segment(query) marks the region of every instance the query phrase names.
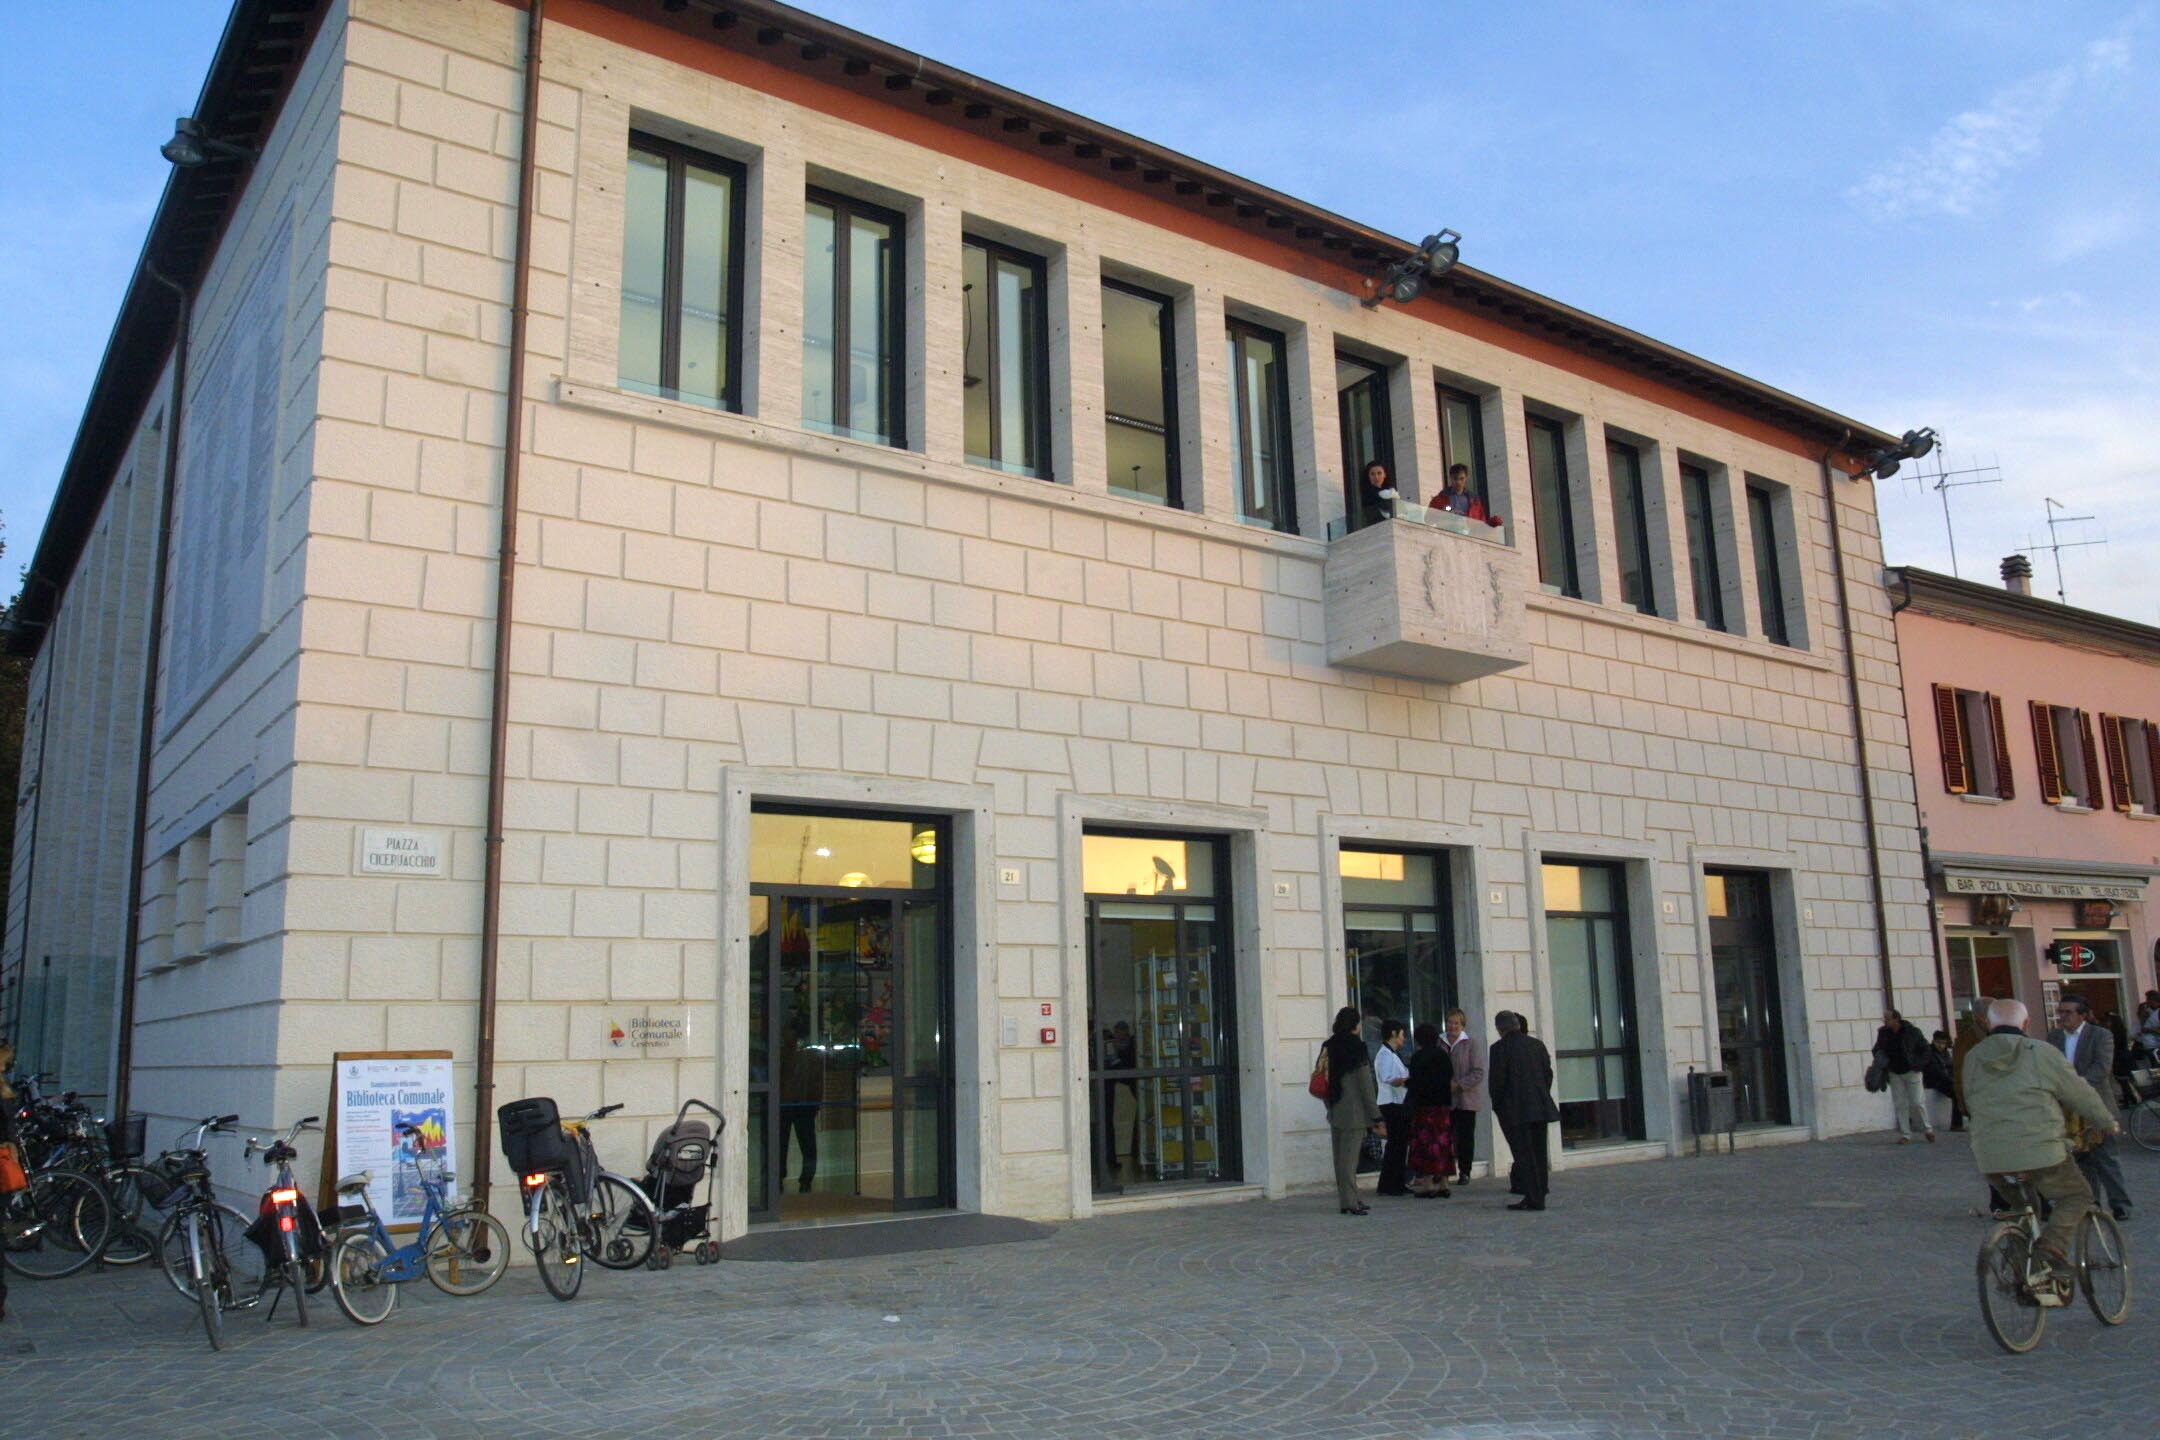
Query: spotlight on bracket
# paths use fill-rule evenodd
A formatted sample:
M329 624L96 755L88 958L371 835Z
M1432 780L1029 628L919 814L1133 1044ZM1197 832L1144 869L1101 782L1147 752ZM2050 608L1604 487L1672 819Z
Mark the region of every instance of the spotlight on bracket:
M173 137L160 147L160 154L176 167L195 168L205 165L213 158L253 159L257 152L249 146L206 135L200 121L189 116L176 119Z
M1459 260L1461 235L1451 228L1425 237L1416 252L1391 263L1378 282L1372 282L1374 292L1360 302L1364 308L1374 308L1390 298L1399 304L1408 304L1423 294L1429 284L1445 275Z
M1862 471L1871 471L1876 479L1888 479L1895 475L1903 461L1921 458L1932 451L1939 439L1932 427L1906 431L1896 446L1880 449L1863 457Z

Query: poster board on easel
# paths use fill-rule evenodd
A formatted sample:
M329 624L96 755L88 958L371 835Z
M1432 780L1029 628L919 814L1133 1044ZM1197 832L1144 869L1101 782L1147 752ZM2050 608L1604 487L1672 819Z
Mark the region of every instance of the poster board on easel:
M366 1170L372 1174L368 1195L387 1228L396 1231L417 1228L425 1205L410 1147L401 1143L395 1127L400 1123L420 1125L430 1144L442 1146L454 1202L458 1164L451 1051L430 1051L339 1052L333 1056L332 1092L323 1149L321 1197L325 1203L338 1203L333 1188L337 1177Z

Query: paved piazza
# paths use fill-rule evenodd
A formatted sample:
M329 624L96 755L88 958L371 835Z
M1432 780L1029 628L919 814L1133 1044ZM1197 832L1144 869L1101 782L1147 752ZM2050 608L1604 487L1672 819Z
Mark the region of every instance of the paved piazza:
M1503 1186L1480 1180L1448 1202L1390 1201L1367 1220L1344 1219L1325 1196L1104 1218L1065 1227L1044 1241L872 1260L593 1274L574 1304L552 1302L529 1269L514 1270L490 1295L460 1302L417 1284L388 1324L362 1332L323 1301L312 1331L235 1316L230 1350L211 1355L195 1318L154 1274L122 1272L40 1286L17 1280L0 1337L0 1431L11 1435L200 1437L651 1436L1428 1437L2014 1437L2150 1434L2160 1387L2160 1155L2126 1154L2129 1182L2149 1207L2130 1230L2141 1292L2130 1324L2105 1332L2082 1306L2056 1313L2038 1352L2003 1356L1984 1335L1973 1294L1976 1185L1961 1136L1940 1145L1897 1149L1886 1136L1562 1174L1546 1215L1505 1214Z

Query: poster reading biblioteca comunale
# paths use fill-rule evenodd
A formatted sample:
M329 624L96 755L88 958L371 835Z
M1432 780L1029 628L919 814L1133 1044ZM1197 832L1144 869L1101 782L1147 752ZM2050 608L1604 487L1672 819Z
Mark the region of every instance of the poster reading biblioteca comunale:
M418 1225L426 1205L417 1165L420 1150L439 1151L454 1196L457 1167L449 1056L418 1058L339 1058L336 1065L336 1115L337 1171L342 1176L365 1170L372 1174L369 1197L387 1226ZM421 1132L417 1141L399 1134L399 1125L416 1125Z

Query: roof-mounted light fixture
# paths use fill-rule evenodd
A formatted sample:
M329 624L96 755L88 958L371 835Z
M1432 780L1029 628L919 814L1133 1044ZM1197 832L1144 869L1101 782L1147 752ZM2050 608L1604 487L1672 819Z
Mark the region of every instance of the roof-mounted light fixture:
M1430 283L1439 279L1455 266L1459 258L1460 234L1452 229L1445 229L1424 238L1416 252L1390 264L1378 282L1373 282L1373 292L1359 303L1366 308L1374 308L1390 298L1399 304L1407 304L1419 297Z
M1877 479L1888 479L1895 475L1903 461L1918 459L1930 453L1937 443L1937 433L1931 427L1906 431L1897 445L1877 450L1863 457L1862 471L1871 471ZM1855 476L1863 472L1855 471Z
M178 168L195 168L205 165L213 158L253 159L258 154L254 147L213 137L206 134L200 121L192 117L181 117L176 119L173 137L159 148L161 155Z

